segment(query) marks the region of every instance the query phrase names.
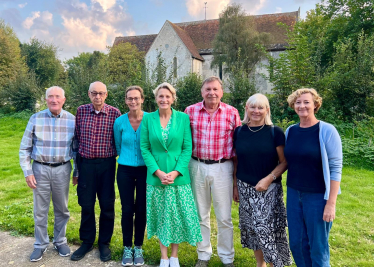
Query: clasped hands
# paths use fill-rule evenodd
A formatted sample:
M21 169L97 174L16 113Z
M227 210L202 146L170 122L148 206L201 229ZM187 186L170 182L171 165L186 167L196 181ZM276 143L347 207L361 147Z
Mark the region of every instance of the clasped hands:
M168 173L166 173L160 170L157 170L155 173L155 174L160 180L163 185L166 185L173 184L175 179L179 174L179 172L177 171L172 171Z

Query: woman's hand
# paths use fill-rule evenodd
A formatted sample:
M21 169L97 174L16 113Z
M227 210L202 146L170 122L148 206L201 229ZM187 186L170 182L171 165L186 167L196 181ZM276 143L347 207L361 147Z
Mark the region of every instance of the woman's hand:
M178 178L179 172L177 171L173 171L167 174L166 175L166 179L168 183L169 184L173 184L175 179L176 179L177 176Z
M239 195L237 185L234 184L233 187L233 201L237 203L239 203Z
M271 183L272 183L273 179L271 176L266 176L266 177L262 179L256 184L255 189L257 191L266 191Z
M160 170L157 170L154 174L160 179L161 183L165 185L169 184L167 178L167 174L164 172Z
M327 203L325 206L323 216L323 220L327 222L332 222L335 218L335 204L333 204Z

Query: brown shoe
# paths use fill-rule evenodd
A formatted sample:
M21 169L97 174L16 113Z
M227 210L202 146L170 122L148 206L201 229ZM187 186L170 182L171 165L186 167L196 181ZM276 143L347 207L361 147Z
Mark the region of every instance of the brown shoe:
M202 260L198 259L198 261L195 266L196 267L208 267L208 262L210 262L206 260Z

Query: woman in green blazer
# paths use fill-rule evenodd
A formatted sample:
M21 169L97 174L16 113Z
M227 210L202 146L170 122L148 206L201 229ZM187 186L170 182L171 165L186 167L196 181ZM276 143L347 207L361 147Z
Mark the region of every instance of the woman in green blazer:
M190 124L188 115L170 108L176 98L176 91L169 83L163 83L154 90L154 93L159 109L152 113L145 115L142 122L140 147L144 161L147 167L147 231L148 239L155 235L159 238L161 253L160 267L179 267L178 254L178 244L182 242L187 242L195 246L197 242L201 242L202 240L199 222L190 184L190 179L188 167L192 152L192 144ZM168 259L167 252L167 247L171 244L172 251L170 259Z

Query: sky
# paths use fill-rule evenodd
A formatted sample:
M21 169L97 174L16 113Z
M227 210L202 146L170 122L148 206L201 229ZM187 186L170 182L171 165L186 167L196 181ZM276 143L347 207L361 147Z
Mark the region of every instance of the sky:
M74 57L83 52L91 52L95 50L106 52L107 46L111 46L116 36L126 36L152 34L158 33L166 20L176 23L190 21L204 20L205 16L204 2L207 2L206 19L217 19L221 11L229 4L240 3L248 14L255 15L296 11L300 6L301 18L305 18L307 10L314 9L319 0L189 0L0 0L0 17L13 28L21 42L29 42L32 37L54 44L59 47L59 59L64 60Z

